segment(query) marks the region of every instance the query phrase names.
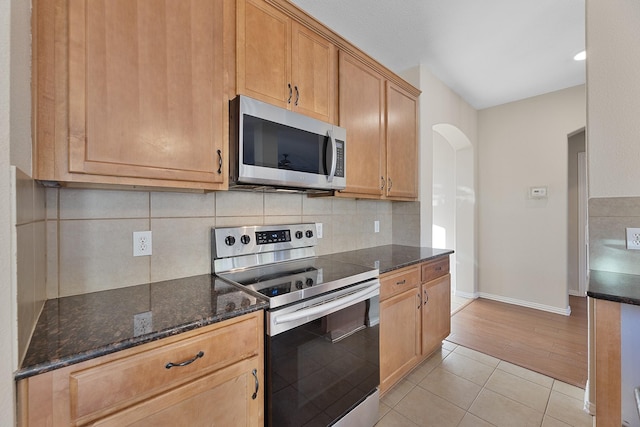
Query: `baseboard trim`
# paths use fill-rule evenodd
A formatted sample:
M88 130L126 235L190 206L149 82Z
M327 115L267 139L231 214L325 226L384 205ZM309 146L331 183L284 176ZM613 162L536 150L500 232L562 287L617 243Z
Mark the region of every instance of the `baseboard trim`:
M562 309L557 307L545 305L517 299L487 293L479 292L478 295L480 298L484 298L506 303L540 310L562 315L569 316L571 313L571 309L569 305L566 309Z
M454 295L459 297L471 299L476 299L480 296L477 292L471 293L460 291L456 289L454 292Z

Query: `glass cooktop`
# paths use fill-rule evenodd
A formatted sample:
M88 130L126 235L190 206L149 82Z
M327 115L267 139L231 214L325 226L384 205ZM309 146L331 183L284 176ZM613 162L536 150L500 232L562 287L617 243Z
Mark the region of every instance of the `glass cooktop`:
M313 257L300 260L282 262L226 273L219 273L218 277L240 286L252 293L269 299L271 309L353 285L364 281L373 279L378 277L379 271L366 266L347 263L321 257Z

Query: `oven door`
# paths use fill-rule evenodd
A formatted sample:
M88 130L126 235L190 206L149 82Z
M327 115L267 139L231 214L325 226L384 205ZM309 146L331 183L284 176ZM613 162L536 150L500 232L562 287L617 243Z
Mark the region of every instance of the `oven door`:
M298 304L267 312L268 334L266 338L266 418L268 426L303 426L311 422L315 425L373 426L378 417L379 348L378 303L379 283L377 279Z

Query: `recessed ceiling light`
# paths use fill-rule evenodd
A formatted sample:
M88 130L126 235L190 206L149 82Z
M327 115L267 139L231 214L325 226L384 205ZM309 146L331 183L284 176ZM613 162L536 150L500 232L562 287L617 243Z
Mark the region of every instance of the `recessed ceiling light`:
M573 59L577 61L582 61L586 59L586 51L584 50L575 55Z

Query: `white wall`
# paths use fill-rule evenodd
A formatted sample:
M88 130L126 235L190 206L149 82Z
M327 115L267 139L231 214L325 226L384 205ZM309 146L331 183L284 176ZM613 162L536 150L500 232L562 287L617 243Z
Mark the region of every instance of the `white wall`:
M10 52L11 4L10 0L0 0L0 71L0 104L0 167L0 352L3 356L0 366L0 418L0 426L12 426L14 422L14 394L12 362L15 348L13 333L15 298L11 288L11 239L10 190L10 113L10 82L10 75L7 71L10 67Z
M586 120L585 86L579 86L479 111L479 260L479 289L482 296L555 312L566 313L568 304L567 283L567 138L569 134L585 126ZM530 200L527 194L530 186L548 186L548 199Z
M586 43L588 55L587 66L588 88L588 116L587 139L589 190L590 197L618 197L640 196L640 39L640 2L625 0L610 0L608 1L586 1L586 11L587 25Z
M476 264L477 242L476 227L477 159L477 127L478 115L476 110L434 76L425 65L421 65L403 73L403 77L423 91L420 100L420 145L419 174L420 190L419 196L420 204L420 245L425 246L432 246L432 235L433 209L432 205L433 189L433 150L434 126L438 125L453 134L462 134L455 140L468 139L472 149L456 147L456 165L462 161L470 166L468 170L456 172L457 192L456 196L457 218L462 218L467 226L461 230L457 227L458 231L470 237L461 246L457 241L456 258L458 263L463 260L468 268L457 268L458 274L456 288L468 295L474 295L476 287ZM462 179L464 188L459 187Z

